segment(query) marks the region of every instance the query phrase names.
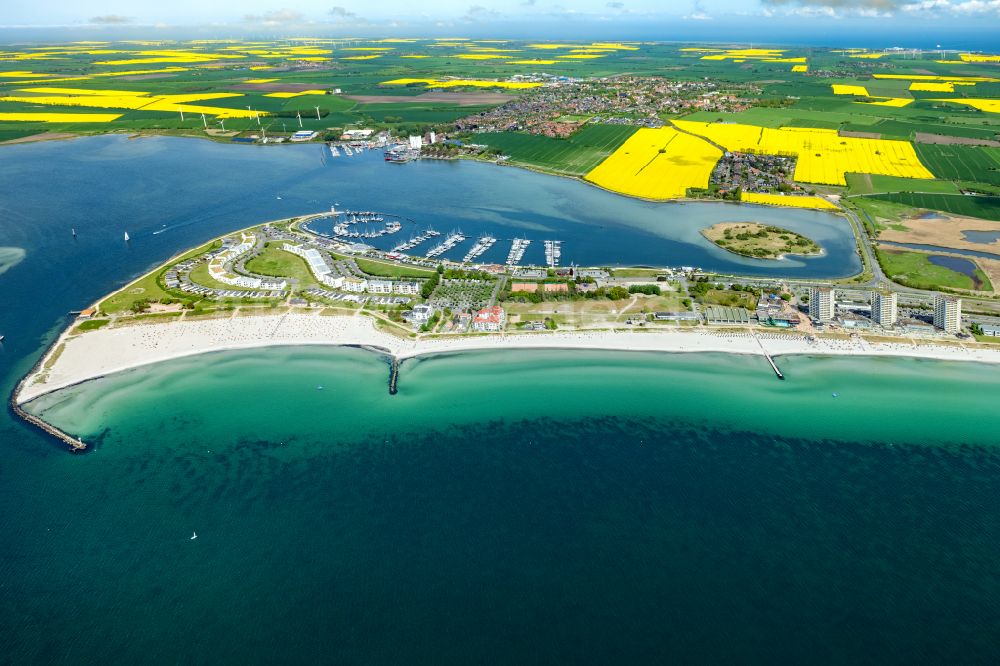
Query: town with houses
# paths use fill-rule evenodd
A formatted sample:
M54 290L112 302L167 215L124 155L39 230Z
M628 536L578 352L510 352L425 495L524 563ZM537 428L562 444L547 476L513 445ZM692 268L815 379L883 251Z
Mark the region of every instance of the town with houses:
M198 301L231 308L281 304L304 308L350 308L370 314L402 332L444 334L492 333L621 328L696 327L749 327L816 335L878 336L905 339L972 339L971 333L1000 338L1000 318L984 314L962 318L962 300L958 296L843 285L729 277L707 274L694 266L638 271L599 267L561 266L552 254L547 265L493 264L421 256L419 251L382 250L348 237L353 219L382 220L391 217L369 211L363 213L333 209L328 212L275 222L225 236L208 247L165 266L156 279L167 296L153 303L143 298L118 314L91 307L80 315L85 319L117 318L152 311L185 310ZM440 233L425 233L424 254L441 245ZM279 264L267 263L267 274L258 268L258 261L278 258ZM526 241L515 238L510 255ZM328 227L341 233L326 233Z

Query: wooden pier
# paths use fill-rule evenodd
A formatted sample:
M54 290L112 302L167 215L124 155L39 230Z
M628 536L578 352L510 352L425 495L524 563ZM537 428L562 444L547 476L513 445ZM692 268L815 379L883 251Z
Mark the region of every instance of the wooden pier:
M766 352L764 352L765 357L769 363L776 375L779 380L784 380L784 375L780 370L771 356Z
M773 358L765 348L756 333L753 333L754 338L758 343L764 356L779 380L784 380L785 377L776 364Z

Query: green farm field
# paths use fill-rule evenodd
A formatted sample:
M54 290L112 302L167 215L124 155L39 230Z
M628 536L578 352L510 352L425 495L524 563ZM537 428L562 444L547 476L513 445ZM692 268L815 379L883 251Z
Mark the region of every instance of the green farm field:
M397 138L434 131L439 136L488 147L492 153L507 155L510 163L562 175L583 176L612 154L639 126L658 126L676 119L736 123L775 128L815 128L909 142L937 180L914 181L875 174L851 175L848 186L803 184L824 194L875 195L910 206L997 219L993 200L958 196L968 190L991 195L1000 189L1000 146L1000 113L946 100L994 100L1000 97L1000 72L994 64L958 55L942 63L939 53L877 53L869 59L841 49L788 46L746 50L747 45L639 42L544 42L528 40L298 38L294 39L68 43L0 45L0 141L25 140L35 135L90 134L119 131L196 136L221 141L284 137L301 128L317 131L319 140L337 139L345 128L384 130ZM967 84L951 94L916 90L913 84L928 76ZM590 96L559 104L561 90L584 83ZM553 138L551 123L582 123L569 137ZM863 86L868 94L834 95L833 84ZM951 138L981 145L945 145ZM507 114L502 123L490 121L492 113ZM871 104L887 97L900 103Z
M949 180L936 180L905 178L875 174L866 174L848 173L846 177L849 194L864 194L898 192L919 192L953 194L959 194L960 190L956 184Z
M940 178L986 183L1000 185L1000 149L974 146L957 145L916 144L917 153L922 163Z
M991 220L1000 220L1000 197L990 196L968 196L957 194L928 194L904 192L894 193L869 195L874 199L901 204L909 207L946 212L956 215L981 218Z
M508 156L512 163L524 164L571 175L584 175L595 167L616 149L635 132L636 127L615 125L587 125L568 139L562 139L519 133L485 133L476 135L476 140Z

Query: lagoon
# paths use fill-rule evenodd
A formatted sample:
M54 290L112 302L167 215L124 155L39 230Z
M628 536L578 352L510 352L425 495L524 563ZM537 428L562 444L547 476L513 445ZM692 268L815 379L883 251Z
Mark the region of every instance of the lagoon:
M112 257L127 252L162 258L220 234L273 219L327 210L330 206L392 213L413 221L400 233L382 240L387 248L429 225L444 233L459 227L471 239L444 257L459 260L477 236L489 232L504 240L519 236L535 240L524 261L543 264L542 239L563 240L563 264L602 265L696 266L711 271L759 276L838 278L858 273L862 268L848 220L830 213L715 202L652 203L616 195L575 180L478 162L426 160L403 164L385 163L378 150L351 157L332 158L324 145L246 146L183 138L102 136L4 147L0 175L7 186L0 202L19 221L57 214L52 230L72 248L70 228L77 228L80 248L101 245ZM714 223L760 221L786 228L816 240L826 250L823 256L770 261L741 258L714 246L699 233ZM503 261L509 242L499 242L482 261ZM127 248L120 241L126 230L133 241Z

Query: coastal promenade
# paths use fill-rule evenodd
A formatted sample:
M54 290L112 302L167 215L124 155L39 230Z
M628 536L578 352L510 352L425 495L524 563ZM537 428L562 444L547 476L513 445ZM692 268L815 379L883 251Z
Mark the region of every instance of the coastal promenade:
M489 349L519 349L544 348L676 352L719 352L778 357L785 354L876 356L904 356L946 360L1000 363L1000 350L953 344L876 343L863 339L827 339L784 333L754 334L740 329L615 329L574 332L541 332L416 338L400 337L378 329L373 319L365 315L331 316L309 311L178 321L105 328L74 335L66 332L22 383L13 399L19 406L46 393L123 370L207 352L279 346L312 345L360 346L384 353L399 361L419 355ZM771 368L762 362L762 371L771 372Z

